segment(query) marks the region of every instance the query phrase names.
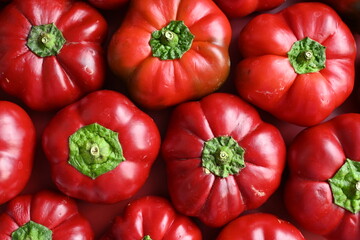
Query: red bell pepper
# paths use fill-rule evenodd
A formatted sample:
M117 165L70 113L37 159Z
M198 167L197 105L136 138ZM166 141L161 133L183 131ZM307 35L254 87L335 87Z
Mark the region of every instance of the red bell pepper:
M289 149L289 155L288 159L290 171L290 177L286 184L285 193L285 202L289 212L297 222L307 230L323 236L330 240L349 240L360 239L360 150L358 146L360 139L360 114L352 113L348 113L336 117L326 122L304 130L296 136Z
M32 172L34 153L36 141L36 134L34 125L31 119L24 109L14 103L6 101L0 101L0 205L14 197L21 192L27 183Z
M173 208L169 201L163 198L154 196L146 196L129 203L125 209L123 215L116 217L108 233L101 240L119 240L123 239L130 240L181 240L185 239L188 240L202 240L202 235L200 229L187 217L177 213Z
M48 191L42 191L32 195L24 195L18 196L10 201L5 212L0 215L0 239L5 240L25 240L29 239L54 240L94 240L94 234L89 222L79 212L75 201L66 196Z
M3 90L10 94L19 98L32 109L39 110L49 110L62 107L76 100L81 96L102 86L105 75L105 60L101 44L106 36L107 24L101 14L84 2L69 0L53 0L49 1L37 0L12 0L0 13L0 84Z
M306 126L317 124L326 118L337 107L345 101L352 91L354 84L354 65L356 54L356 45L353 35L349 29L333 9L322 3L308 3L295 4L275 14L262 14L252 19L241 32L239 38L239 48L244 59L238 64L235 82L238 93L246 100L279 118L290 123Z
M124 5L130 0L88 0L88 2L92 4L94 6L98 8L107 10L111 10L115 8L117 8Z
M261 11L269 10L279 6L286 1L284 0L230 0L214 0L227 16L231 18L239 17L243 17L248 15L254 12Z
M254 213L239 217L231 222L221 230L220 234L218 235L217 240L260 240L258 239L267 240L305 240L305 239L300 230L290 223L279 218L274 215L266 213Z
M43 135L43 149L50 163L52 172L52 178L58 188L67 195L90 202L112 203L129 198L139 190L146 180L160 149L160 135L156 125L152 118L136 107L125 95L109 90L100 90L92 93L59 111L47 125Z
M139 104L149 109L160 109L203 96L217 90L227 78L230 68L230 61L228 49L231 38L231 27L227 18L212 0L133 0L121 26L113 35L108 48L108 61L112 71L126 83L132 99Z
M165 159L168 179L168 188L173 204L178 211L189 216L195 216L208 226L219 227L224 225L238 216L247 209L254 209L262 205L274 192L278 187L280 183L285 161L285 144L279 131L274 126L262 121L255 109L234 95L223 93L213 93L198 101L183 103L176 108L172 114L162 147L163 158Z

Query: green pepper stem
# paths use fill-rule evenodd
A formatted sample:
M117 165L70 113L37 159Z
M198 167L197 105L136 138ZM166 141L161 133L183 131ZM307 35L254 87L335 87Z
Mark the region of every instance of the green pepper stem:
M96 158L99 157L100 153L100 150L98 145L96 144L94 144L90 149L90 154L94 157Z
M308 37L305 38L294 43L290 50L287 54L288 54L288 58L295 72L299 74L305 74L319 71L325 68L326 56L326 47Z
M217 156L218 154L217 159L216 157L218 163L221 164L225 164L227 162L228 158L228 154L224 151L220 151L219 155L218 153Z
M213 173L214 175L225 178L231 174L235 174L239 173L241 169L245 167L244 154L244 149L238 145L238 144L232 137L228 136L219 136L211 139L205 142L202 153L202 165L206 173Z
M54 37L53 35L49 34L46 33L46 32L42 32L44 33L41 33L39 38L41 43L45 46L44 47L50 48L51 47L55 44L54 43L52 40Z
M162 60L169 60L178 59L182 57L191 47L194 37L187 26L185 25L183 21L171 21L168 25L159 30L152 32L150 41L149 42L152 52L152 56L158 58Z
M312 51L305 51L304 53L304 57L307 61L308 60L312 59L313 55Z
M125 157L123 155L122 148L118 138L118 133L104 127L96 123L82 127L69 137L69 159L68 163L77 169L81 173L94 179L101 175L110 171L117 167L121 162L125 161Z
M35 26L32 27L29 34L28 39L26 44L31 51L35 54L41 57L53 56L59 53L66 41L61 32L52 22L51 24L47 24Z
M218 165L224 165L228 164L231 160L232 156L231 150L226 147L221 147L216 151L215 156L215 160Z
M44 240L51 240L52 238L52 231L48 228L42 225L32 221L27 222L27 223L20 227L11 234L11 239L14 240L35 240L39 239Z
M331 188L334 201L335 204L355 214L356 213L360 212L360 162L354 161L347 158L345 162L333 177L328 180Z
M147 235L145 236L140 240L152 240L150 236L149 235Z
M166 31L162 34L161 41L162 44L172 47L175 47L178 43L179 39L176 33L175 33L171 31L168 30Z

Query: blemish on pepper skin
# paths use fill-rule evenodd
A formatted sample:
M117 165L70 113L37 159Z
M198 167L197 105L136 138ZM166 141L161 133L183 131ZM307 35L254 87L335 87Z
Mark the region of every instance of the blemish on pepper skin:
M251 186L251 189L255 192L256 196L261 197L265 196L267 194L265 192L258 190L253 186Z
M94 73L93 69L89 68L91 67L86 66L82 69L84 69L84 71L90 75L92 75Z

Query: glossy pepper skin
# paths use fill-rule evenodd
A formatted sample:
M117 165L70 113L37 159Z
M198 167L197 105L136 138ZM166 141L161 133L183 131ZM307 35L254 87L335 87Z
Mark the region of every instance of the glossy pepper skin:
M248 209L254 209L262 205L279 186L284 166L286 150L283 139L277 128L261 120L256 110L238 97L227 93L213 93L200 100L181 104L176 108L172 114L162 147L162 154L165 161L168 179L168 188L173 204L178 211L186 215L197 217L205 224L212 227L220 227L237 217L244 211Z
M355 113L349 113L340 115L326 122L304 130L297 135L290 146L288 154L288 160L290 172L290 177L286 184L285 193L285 201L287 209L294 219L304 228L310 231L323 236L330 240L340 239L345 240L360 239L360 214L358 210L360 198L360 188L358 183L360 180L360 152L358 147L358 143L360 139L360 115ZM340 186L344 184L347 186Z
M235 83L238 92L243 98L280 119L297 125L308 126L316 124L323 120L350 95L354 85L354 64L356 53L356 45L352 33L334 10L325 4L304 2L292 5L275 14L262 14L252 19L244 28L240 34L238 42L241 54L244 58L237 66Z
M75 201L68 197L61 194L49 191L41 191L32 195L20 195L13 199L9 202L5 211L0 216L0 238L4 240L21 239L65 240L93 240L94 236L93 231L87 219L82 216L79 212ZM15 238L14 234L19 234Z
M176 212L168 200L164 198L155 196L145 196L129 203L121 216L116 217L111 227L111 230L100 240L120 240L124 239L129 240L137 240L142 239L151 240L202 240L201 230L187 217Z
M36 141L36 133L34 125L30 117L24 109L18 105L14 103L6 101L0 101L0 204L6 202L21 192L26 185L30 177L32 171L34 154Z
M101 14L84 2L69 0L12 0L0 13L0 36L0 84L3 90L10 94L19 98L28 106L33 109L43 111L58 109L75 101L86 93L98 89L102 86L105 75L105 61L102 43L107 33L107 23Z
M152 165L156 159L160 148L160 136L157 126L151 117L138 108L124 95L114 91L106 90L98 90L59 111L47 125L43 135L43 148L51 167L53 180L59 189L67 195L90 202L112 203L129 198L136 193L145 182L149 174Z
M299 230L293 225L291 223L281 219L274 215L266 213L254 213L250 214L244 215L234 220L224 227L216 239L219 240L260 240L258 239L267 240L305 240L305 239L300 230Z
M132 99L139 104L148 109L160 109L175 105L184 101L201 97L218 89L227 78L230 68L230 61L228 49L231 38L231 27L229 21L212 0L200 0L196 1L190 0L133 0L126 16L119 29L113 35L108 48L108 61L111 69L127 86Z
M286 1L284 0L260 0L262 1L256 0L214 0L215 3L223 10L226 15L232 18L241 17L247 16L248 15L254 12L261 11L269 10L279 6Z

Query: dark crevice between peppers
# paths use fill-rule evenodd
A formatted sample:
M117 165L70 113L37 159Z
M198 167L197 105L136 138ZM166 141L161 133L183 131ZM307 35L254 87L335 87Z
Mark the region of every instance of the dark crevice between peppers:
M245 166L244 156L245 150L230 136L219 136L211 139L205 142L202 153L202 166L205 170L206 173L212 173L219 177L225 178L231 175L239 173Z
M345 162L342 166L332 178L328 180L332 191L334 202L337 205L355 214L360 211L360 162L354 161L347 158Z
M11 239L14 240L51 240L52 238L52 231L46 227L40 224L36 223L32 221L27 222L27 223L20 227L11 234Z
M294 43L291 49L288 53L288 57L290 62L296 73L303 74L317 72L325 68L326 56L326 47L308 37Z
M183 21L171 21L168 25L159 30L154 31L151 36L150 42L149 43L151 47L153 57L157 57L162 60L172 60L181 58L191 47L194 36L190 31L188 27L185 25Z
M57 55L59 53L66 41L61 31L56 27L54 23L50 23L52 24L47 24L35 26L32 27L28 36L27 42L26 44L31 51L35 54L40 57L45 57Z
M94 179L101 175L110 171L117 167L121 162L125 161L121 145L118 138L118 133L104 127L99 124L95 123L82 127L69 137L69 159L68 163L77 169L81 173Z

